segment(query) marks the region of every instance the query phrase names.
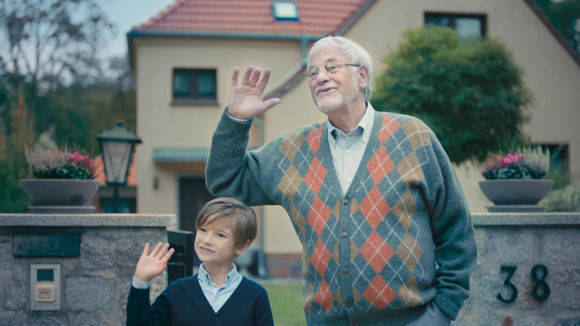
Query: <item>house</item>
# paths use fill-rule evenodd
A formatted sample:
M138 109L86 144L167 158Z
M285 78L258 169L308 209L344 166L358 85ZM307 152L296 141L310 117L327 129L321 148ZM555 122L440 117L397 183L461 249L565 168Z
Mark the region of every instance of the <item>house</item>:
M464 36L490 36L502 40L513 53L516 61L525 73L525 81L536 97L530 109L531 119L524 129L534 142L558 147L569 160L569 170L576 183L580 177L580 130L576 125L580 120L580 91L580 60L547 23L532 0L505 1L501 0L423 0L407 1L385 0L339 0L335 1L311 0L282 1L260 0L249 1L233 0L178 0L148 21L132 29L128 34L131 63L136 76L137 90L137 132L143 141L138 154L138 178L137 203L139 212L177 213L181 229L192 230L194 216L201 205L211 197L204 186L203 174L213 131L226 104L231 72L236 67L251 65L272 68L268 96L280 96L283 102L257 120L252 130L250 146L257 146L293 129L325 119L314 107L306 82L302 79L309 44L326 35L342 35L356 40L371 53L376 75L384 68L383 57L398 46L405 30L431 23L449 26ZM300 277L301 246L286 214L280 207L260 207L261 231L256 244L266 252L270 275ZM481 178L478 167L467 165L456 168L472 211L484 211L487 203L476 184Z

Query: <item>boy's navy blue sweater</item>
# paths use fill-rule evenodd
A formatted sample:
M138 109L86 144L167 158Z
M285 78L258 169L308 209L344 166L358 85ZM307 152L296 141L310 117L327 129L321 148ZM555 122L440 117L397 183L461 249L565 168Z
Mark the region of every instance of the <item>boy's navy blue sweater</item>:
M149 289L137 289L131 286L127 306L127 326L172 325L178 326L185 325L201 325L205 326L232 325L273 325L273 319L266 290L260 285L244 277L239 285L226 302L216 314L202 292L197 275L180 279L171 283L169 287L158 296L153 305L149 305Z

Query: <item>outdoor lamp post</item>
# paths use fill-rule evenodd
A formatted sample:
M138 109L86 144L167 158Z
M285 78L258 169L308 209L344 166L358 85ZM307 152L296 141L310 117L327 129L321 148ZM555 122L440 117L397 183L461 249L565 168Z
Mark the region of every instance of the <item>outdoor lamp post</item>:
M119 212L118 193L118 187L127 185L128 174L136 144L142 141L131 131L127 127L123 122L119 121L116 126L100 132L95 138L99 141L101 149L107 185L113 186L113 212Z

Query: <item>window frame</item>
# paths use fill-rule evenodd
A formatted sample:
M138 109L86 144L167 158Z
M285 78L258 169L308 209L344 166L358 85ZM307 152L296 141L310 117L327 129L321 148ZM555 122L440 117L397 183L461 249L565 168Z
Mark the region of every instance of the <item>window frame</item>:
M447 12L429 11L425 11L423 16L423 20L424 26L428 26L427 20L428 16L435 17L445 17L450 19L450 23L447 27L451 28L456 32L456 28L455 24L457 18L478 18L481 22L480 34L480 38L484 38L487 37L487 14L473 14L459 13ZM440 24L435 26L441 26Z
M218 96L218 92L217 69L204 67L202 68L180 67L173 67L171 77L171 106L204 105L218 106L219 104L217 100ZM200 97L198 93L198 77L200 72L212 72L214 76L214 97ZM186 72L188 75L192 84L190 91L190 95L184 96L175 96L175 75L180 72Z
M295 22L300 21L300 16L298 4L294 1L273 1L271 5L272 15L274 19L274 21L288 21ZM278 11L277 5L292 5L294 8L296 12L296 16L294 17L289 17L281 16L279 12Z

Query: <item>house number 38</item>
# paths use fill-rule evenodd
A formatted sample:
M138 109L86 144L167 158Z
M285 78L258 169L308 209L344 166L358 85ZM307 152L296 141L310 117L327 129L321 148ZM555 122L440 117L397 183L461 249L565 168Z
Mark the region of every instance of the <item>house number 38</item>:
M541 264L536 264L531 270L531 277L534 283L532 291L533 297L538 300L543 302L550 296L550 289L545 280L548 274L548 270L546 266ZM500 293L497 294L497 298L504 303L510 303L515 301L518 295L518 291L515 285L511 283L511 279L517 268L517 266L510 266L502 265L499 272L508 273L504 281L504 285L508 290L510 294L507 298Z

